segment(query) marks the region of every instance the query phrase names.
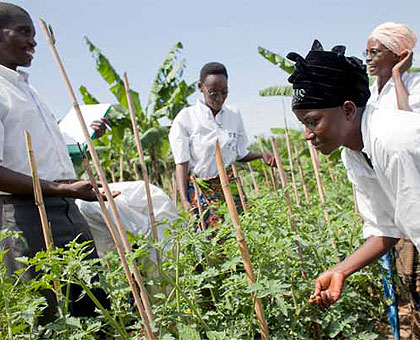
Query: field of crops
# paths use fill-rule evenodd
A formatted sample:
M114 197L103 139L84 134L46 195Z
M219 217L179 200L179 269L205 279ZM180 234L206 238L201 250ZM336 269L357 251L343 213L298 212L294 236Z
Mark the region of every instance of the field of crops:
M350 277L341 300L327 311L321 311L307 302L313 288L313 280L322 272L347 255L361 243L361 219L355 211L352 188L346 177L346 173L336 154L328 160L322 155L319 159L326 204L321 202L309 151L298 133L294 133L292 140L299 150L299 157L308 191L310 203L306 202L295 156L293 160L295 168L296 186L300 201L297 205L292 183L283 189L276 169L273 179L264 176L262 163L252 163L258 191L258 195L248 168L243 166L239 170L248 199L248 210L241 213L240 220L249 249L256 278L255 284L248 285L244 268L236 240L234 227L226 206L222 206L219 212L225 219L219 230L196 231L196 222L184 213L166 232L167 240L152 244L144 237L129 235L132 250L128 259L138 259L154 315L153 329L157 339L260 339L260 331L253 307L255 298L261 299L271 339L381 339L376 330L379 322L383 322L384 310L379 267L374 265ZM86 255L83 247L74 243L67 248L38 254L35 258L22 260L42 273L38 280L26 282L6 276L4 267L0 267L0 339L138 339L143 332L143 326L118 257L114 252L100 260L82 261ZM101 287L108 295L111 307L106 309L97 302L98 316L94 318L78 318L69 315L65 289L70 283L79 283L90 297L94 287ZM53 281L58 281L63 293L59 300L59 315L55 322L41 326L35 320L46 304L39 292L43 289L53 289ZM283 130L275 130L281 158L290 184L292 182ZM160 272L148 256L153 247L163 251L163 267ZM261 140L253 147L269 149L269 142ZM285 192L291 197L293 215L289 215L290 208L285 199Z

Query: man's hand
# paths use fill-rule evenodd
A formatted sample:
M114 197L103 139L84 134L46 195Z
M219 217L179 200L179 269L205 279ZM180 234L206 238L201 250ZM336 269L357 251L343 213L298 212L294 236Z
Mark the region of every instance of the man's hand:
M108 119L106 118L101 118L100 120L96 120L91 123L90 127L94 130L95 134L94 138L99 138L103 136L106 132L107 128L107 126L110 126L110 123Z
M406 49L401 52L399 59L399 61L392 69L392 74L395 78L395 76L400 76L412 66L413 56L413 52L407 49Z
M317 303L320 308L327 308L331 305L335 303L340 297L344 285L345 275L341 272L333 269L325 272L318 277L315 282L315 289L314 294L310 297L309 302L312 304Z
M276 161L274 155L273 155L269 153L262 153L262 156L264 161L267 165L271 167L275 167L276 165Z
M93 187L90 182L86 181L78 181L70 184L61 184L61 186L64 186L63 190L68 193L67 197L71 197L77 199L81 199L87 201L98 201ZM114 198L121 193L118 191L112 191L112 195ZM106 200L106 195L103 193L101 193L103 199ZM97 184L100 186L100 183Z

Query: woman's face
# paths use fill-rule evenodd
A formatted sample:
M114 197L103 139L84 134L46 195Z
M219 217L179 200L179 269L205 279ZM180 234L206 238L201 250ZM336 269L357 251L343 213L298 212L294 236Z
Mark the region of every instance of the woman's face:
M382 43L375 39L371 39L367 41L366 58L366 63L368 67L368 71L371 76L388 77L391 75L392 69L399 60L398 56L390 50L385 47Z
M227 97L228 93L228 89L227 78L223 75L218 74L214 75L209 75L205 78L204 82L200 82L198 85L200 90L203 94L205 103L212 111L215 114L221 110L224 103Z

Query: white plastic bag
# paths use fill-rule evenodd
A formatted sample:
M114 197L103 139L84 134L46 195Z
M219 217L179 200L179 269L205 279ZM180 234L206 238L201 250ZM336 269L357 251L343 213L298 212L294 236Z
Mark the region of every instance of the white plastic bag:
M121 194L114 199L124 228L128 231L136 235L139 233L146 234L150 232L150 223L149 219L145 186L144 181L135 181L131 182L122 182L112 183L109 185L111 190L121 191ZM89 225L100 257L104 256L108 251L116 249L115 248L111 235L108 230L100 207L98 202L90 202L79 200L75 201ZM158 187L152 185L150 186L155 217L156 221L162 221L167 219L169 221L175 220L178 216L177 209L171 199ZM163 232L167 229L168 225L157 225L159 241L164 239ZM112 214L106 201L107 209L112 217ZM150 255L154 258L154 252Z

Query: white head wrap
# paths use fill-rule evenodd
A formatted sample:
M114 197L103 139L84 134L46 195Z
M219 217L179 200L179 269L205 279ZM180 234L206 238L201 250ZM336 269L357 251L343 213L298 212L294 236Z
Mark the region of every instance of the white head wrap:
M372 32L368 40L374 39L380 42L387 48L397 55L400 55L402 51L407 49L412 51L417 42L417 37L413 30L406 25L399 23L390 22L386 22L376 27Z

